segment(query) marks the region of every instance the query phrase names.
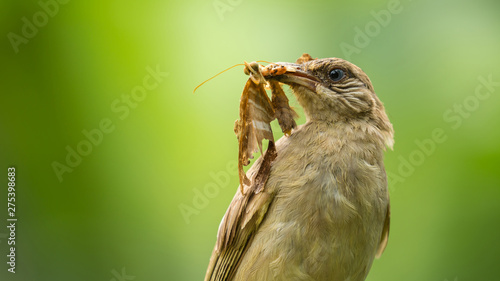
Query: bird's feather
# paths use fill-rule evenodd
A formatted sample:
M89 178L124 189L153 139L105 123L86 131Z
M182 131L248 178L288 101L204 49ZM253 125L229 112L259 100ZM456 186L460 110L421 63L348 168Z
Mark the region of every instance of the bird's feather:
M376 254L376 258L380 258L380 257L384 251L388 243L389 234L390 228L390 204L388 204L387 207L386 215L380 243Z
M251 186L243 193L238 191L232 201L219 227L216 245L213 251L205 279L205 281L223 281L230 280L234 273L243 254L247 248L264 217L274 197L274 193L270 193L263 188L267 180L272 162L276 156L276 150L273 142L270 142L264 157L259 159L248 173L255 175Z

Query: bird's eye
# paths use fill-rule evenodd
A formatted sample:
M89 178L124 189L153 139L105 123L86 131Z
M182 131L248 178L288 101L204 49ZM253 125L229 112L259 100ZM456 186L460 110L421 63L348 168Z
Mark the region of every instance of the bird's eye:
M329 74L330 79L334 82L338 82L339 81L345 77L345 71L337 68L330 71Z

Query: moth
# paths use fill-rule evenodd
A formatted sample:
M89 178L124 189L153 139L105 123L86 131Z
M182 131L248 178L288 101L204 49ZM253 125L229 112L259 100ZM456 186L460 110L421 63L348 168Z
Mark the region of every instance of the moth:
M291 135L292 131L297 125L295 120L298 116L296 112L289 106L289 101L284 92L279 82L269 78L284 74L288 71L295 71L292 69L288 69L284 64L271 63L266 66L262 66L256 62L245 63L244 73L250 76L246 83L240 99L240 106L239 111L240 119L235 121L234 131L239 142L238 165L238 170L240 185L240 190L243 195L246 188L256 193L261 192L264 187L270 172L272 162L276 159L277 153L274 142L274 138L270 123L275 119L277 119L282 131L287 137ZM254 153L260 151L263 156L263 161L259 169L252 179L249 179L244 171L243 166L249 165ZM309 54L303 54L296 62L297 65L314 59ZM200 84L194 89L193 93L202 85L220 74L236 66L242 64L237 64L219 73ZM262 142L265 138L269 141L267 150L265 154L262 153ZM270 89L272 94L270 99L266 92L266 88Z
M272 163L277 156L272 129L270 124L274 119L278 119L278 122L283 132L286 136L290 136L292 130L297 126L295 120L298 116L296 112L289 106L289 101L284 92L279 82L272 80L265 80L267 78L283 74L287 71L286 67L282 65L270 64L264 67L256 62L249 63L245 62L245 74L250 76L246 83L240 99L240 110L239 108L240 119L235 121L235 125L234 130L239 142L238 169L241 193L245 195L245 187L249 187L253 192L257 193L261 192L266 182L269 175ZM243 170L243 166L247 166L252 158L254 153L260 151L263 156L263 162L258 171L252 180L249 179ZM265 138L269 141L268 147L265 156L262 152L262 142ZM270 88L272 94L271 99L267 96L266 87Z

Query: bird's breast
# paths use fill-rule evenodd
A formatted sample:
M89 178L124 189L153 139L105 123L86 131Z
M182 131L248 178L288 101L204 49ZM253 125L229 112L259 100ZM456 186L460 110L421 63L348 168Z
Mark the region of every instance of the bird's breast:
M387 200L384 172L377 159L368 159L363 155L371 155L365 151L371 148L370 144L351 143L341 136L322 128L301 128L288 138L281 139L277 144L278 156L273 164L270 176L266 185L267 191L275 193L275 197L249 251L257 251L260 260L247 263L256 265L263 261L269 264L269 272L265 273L277 276L287 276L292 279L300 275L310 276L312 280L363 280L371 265L381 234ZM293 267L297 272L289 271ZM262 280L269 280L262 276Z

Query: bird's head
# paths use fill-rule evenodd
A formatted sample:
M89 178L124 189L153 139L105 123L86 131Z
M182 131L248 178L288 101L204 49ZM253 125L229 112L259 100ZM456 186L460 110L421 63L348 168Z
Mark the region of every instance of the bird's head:
M337 58L313 59L306 54L294 63L275 63L285 66L286 70L283 74L265 78L276 80L290 86L299 103L303 108L308 121L324 121L333 123L342 122L353 124L359 124L359 120L373 126L380 131L387 146L392 147L393 139L393 128L387 116L383 105L376 95L369 77L357 66L345 60Z

